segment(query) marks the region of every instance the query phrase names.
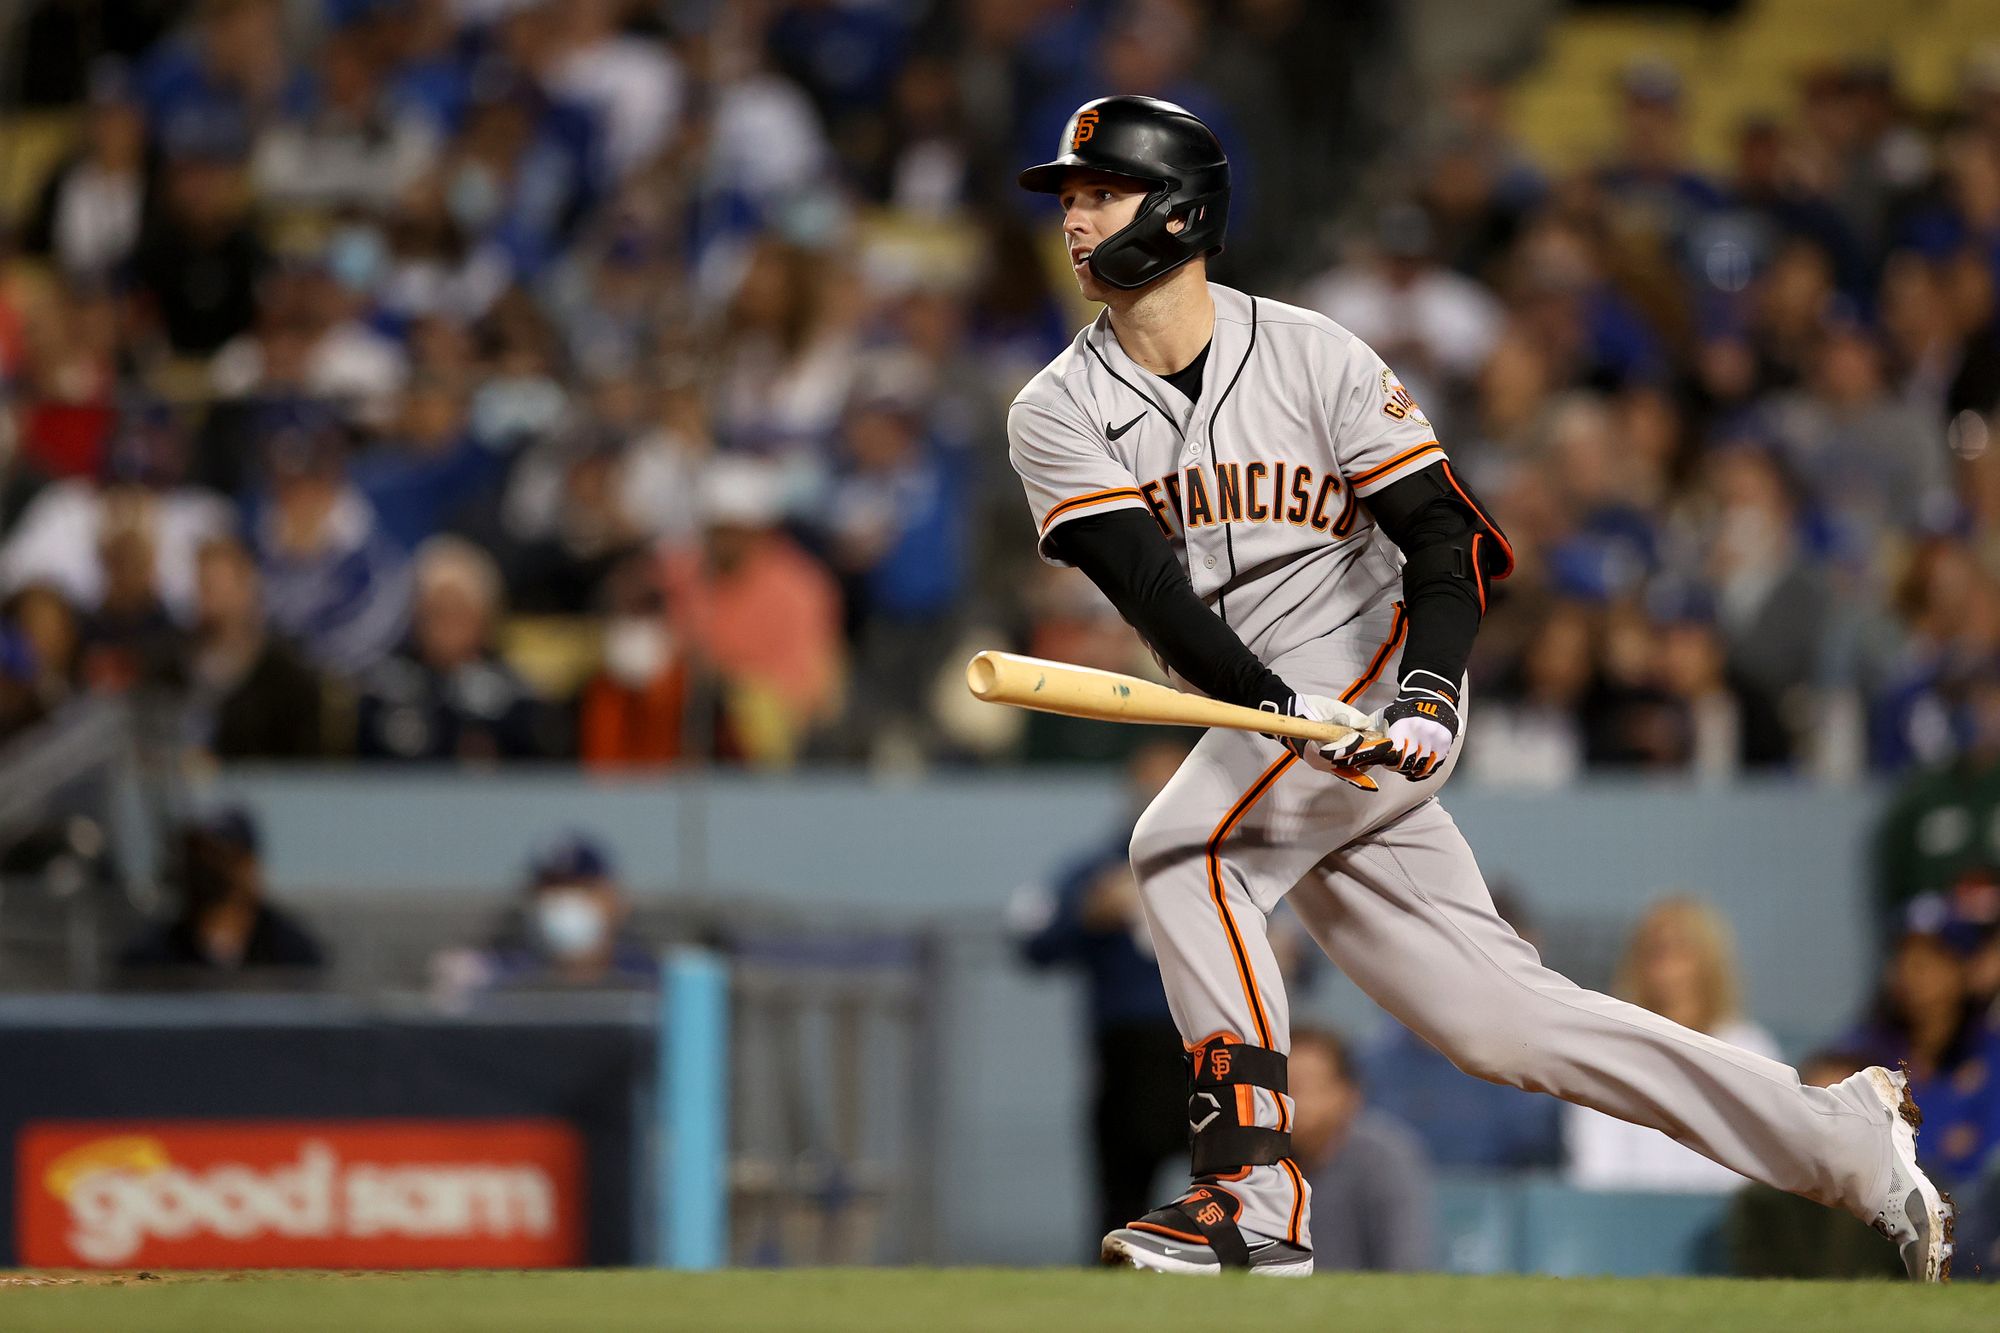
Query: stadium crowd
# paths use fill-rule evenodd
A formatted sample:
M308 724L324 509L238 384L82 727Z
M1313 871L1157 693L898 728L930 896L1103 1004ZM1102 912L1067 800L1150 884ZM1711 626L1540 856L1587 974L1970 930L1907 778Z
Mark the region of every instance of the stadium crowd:
M19 27L24 108L74 108L75 139L5 234L0 308L0 731L85 691L137 691L184 702L186 742L217 757L480 761L578 756L587 764L1096 757L1105 732L980 718L947 688L969 640L1128 669L1145 661L1128 631L1077 575L1037 565L1001 438L1005 402L1082 322L1046 211L1011 187L1078 100L1109 87L1162 93L1209 116L1233 151L1240 189L1219 279L1302 302L1352 327L1389 358L1509 531L1522 560L1481 637L1468 774L1557 786L1592 765L1696 772L1889 770L1987 748L2000 720L2000 456L1990 446L2000 387L2000 62L1973 60L1948 114L1912 112L1884 66L1837 66L1801 82L1792 115L1745 123L1726 170L1690 161L1674 71L1641 59L1625 72L1616 149L1593 170L1555 173L1510 137L1499 81L1465 81L1426 126L1383 126L1369 81L1394 37L1386 6L1271 0L714 5L606 0L161 0L110 7L32 0Z

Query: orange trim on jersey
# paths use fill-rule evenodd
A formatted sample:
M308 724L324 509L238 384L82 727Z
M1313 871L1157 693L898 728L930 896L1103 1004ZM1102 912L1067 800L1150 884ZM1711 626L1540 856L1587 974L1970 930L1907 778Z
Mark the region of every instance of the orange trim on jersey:
M1271 1094L1277 1109L1278 1124L1276 1128L1281 1132L1287 1131L1290 1127L1290 1118L1286 1104L1287 1100L1286 1095L1272 1090Z
M1256 1108L1255 1089L1251 1084L1235 1084L1238 1121L1240 1125L1250 1126L1255 1124L1257 1115Z
M1288 752L1264 771L1219 823L1206 844L1206 865L1210 894L1237 966L1239 976L1262 1047L1273 1049L1271 1029L1263 1009L1250 960L1227 904L1219 854L1221 844L1237 824L1297 758Z
M1348 479L1350 488L1359 488L1372 482L1429 453L1442 453L1442 447L1437 441L1432 440L1403 452L1380 464Z
M1407 615L1404 603L1399 601L1394 604L1394 619L1388 636L1373 656L1367 668L1340 696L1341 703L1352 704L1372 686L1385 667L1389 658L1405 637L1407 630Z
M1060 517L1072 511L1128 498L1145 503L1144 497L1137 487L1109 488L1108 489L1076 496L1061 502L1052 508L1042 522L1041 531L1045 534L1051 525Z
M1288 1244L1298 1245L1305 1198L1305 1190L1301 1175L1297 1166L1291 1158L1282 1158L1279 1164L1290 1178L1294 1189L1294 1202L1290 1215L1287 1237Z

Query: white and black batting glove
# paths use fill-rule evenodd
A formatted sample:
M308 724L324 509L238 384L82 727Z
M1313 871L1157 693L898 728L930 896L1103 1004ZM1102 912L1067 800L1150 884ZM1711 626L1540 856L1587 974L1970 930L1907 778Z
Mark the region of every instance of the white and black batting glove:
M1397 698L1384 709L1375 725L1394 747L1377 763L1394 769L1415 782L1429 777L1443 765L1460 730L1458 686L1433 672L1413 669L1403 677Z
M1259 706L1264 710L1317 721L1332 722L1353 729L1352 734L1338 742L1324 744L1293 737L1277 736L1272 737L1315 769L1330 774L1362 790L1379 791L1378 784L1363 769L1371 763L1388 762L1390 753L1384 741L1370 744L1363 731L1371 725L1368 715L1330 696L1293 693L1278 701L1266 700Z

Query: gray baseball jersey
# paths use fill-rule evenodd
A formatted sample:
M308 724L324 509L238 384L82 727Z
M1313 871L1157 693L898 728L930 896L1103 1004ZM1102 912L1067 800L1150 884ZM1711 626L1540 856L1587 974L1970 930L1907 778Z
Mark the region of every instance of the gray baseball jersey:
M1008 416L1012 463L1023 479L1046 559L1050 535L1066 520L1119 507L1150 511L1184 563L1194 589L1264 662L1340 630L1393 602L1400 590L1401 557L1358 502L1387 484L1445 458L1427 420L1382 360L1363 342L1320 314L1210 284L1216 319L1200 400L1191 403L1165 380L1140 368L1121 348L1104 314L1019 393Z
M1872 1216L1888 1189L1889 1112L1855 1087L1803 1088L1793 1070L1576 985L1548 970L1497 914L1470 849L1434 798L1457 758L1419 782L1384 771L1373 794L1311 769L1273 741L1246 731L1210 730L1140 819L1132 839L1132 862L1170 1006L1191 1053L1234 1042L1288 1051L1288 1001L1266 933L1267 915L1285 895L1326 953L1379 1004L1476 1076L1553 1094L1662 1131L1743 1175ZM1210 284L1217 319L1197 403L1127 358L1103 316L1019 394L1008 417L1011 447L1042 541L1067 519L1119 507L1149 510L1180 554L1195 589L1288 684L1375 710L1395 695L1389 662L1404 637L1399 551L1375 529L1361 501L1387 483L1445 459L1420 411L1371 349L1323 316ZM1234 1200L1241 1228L1309 1247L1310 1191L1296 1163L1287 1157L1203 1176L1203 1185ZM1229 1115L1237 1124L1287 1132L1296 1109L1284 1091L1241 1085ZM1223 1113L1212 1103L1197 1127Z

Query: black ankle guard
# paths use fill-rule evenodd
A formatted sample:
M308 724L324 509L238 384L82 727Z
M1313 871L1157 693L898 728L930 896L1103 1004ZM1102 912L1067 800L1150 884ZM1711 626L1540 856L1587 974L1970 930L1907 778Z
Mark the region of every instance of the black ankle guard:
M1241 1211L1241 1202L1227 1191L1198 1182L1181 1199L1152 1211L1130 1225L1190 1242L1199 1241L1209 1245L1222 1267L1229 1268L1247 1268L1249 1261L1248 1249L1236 1220Z
M1189 1114L1192 1144L1191 1174L1197 1177L1226 1174L1247 1166L1272 1165L1292 1154L1291 1133L1244 1122L1238 1089L1244 1087L1264 1088L1275 1096L1288 1092L1288 1057L1270 1049L1242 1044L1215 1043L1198 1048L1191 1056L1191 1088Z

